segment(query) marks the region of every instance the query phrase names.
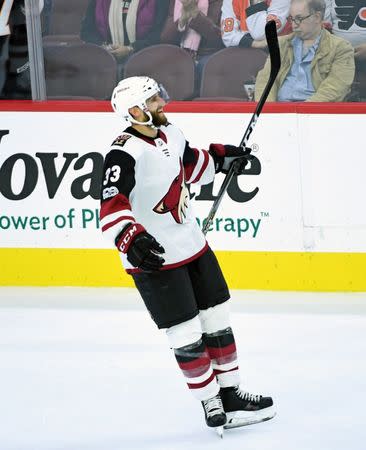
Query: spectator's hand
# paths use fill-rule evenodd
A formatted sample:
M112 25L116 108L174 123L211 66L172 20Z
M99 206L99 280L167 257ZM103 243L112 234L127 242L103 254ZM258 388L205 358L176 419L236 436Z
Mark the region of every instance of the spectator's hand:
M110 50L110 53L118 60L122 59L129 55L133 50L134 49L130 46L127 46L113 45Z
M183 8L183 10L185 13L192 14L192 13L197 15L199 12L198 4L198 0L180 0Z
M262 49L266 49L267 47L267 43L265 39L261 40L254 40L252 43L251 47L253 48Z
M366 43L360 45L356 47L355 48L355 58L361 60L366 60Z
M187 25L190 20L194 18L198 15L200 11L197 4L197 0L181 0L182 8L182 12L181 17L180 17L178 22L179 28L183 30Z

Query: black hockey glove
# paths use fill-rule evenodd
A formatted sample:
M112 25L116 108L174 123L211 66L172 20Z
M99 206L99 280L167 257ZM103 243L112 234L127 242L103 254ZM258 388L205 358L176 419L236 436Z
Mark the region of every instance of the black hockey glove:
M143 226L137 223L131 223L126 226L116 238L115 243L120 252L127 254L127 260L135 267L139 268L144 271L150 272L157 271L161 268L165 260L159 255L165 252L164 248L147 232Z
M238 175L243 174L246 166L251 158L250 153L252 148L245 148L245 152L242 147L237 147L232 145L210 144L209 151L210 155L213 157L215 165L215 173L222 172L226 174L229 170L234 160L240 159L241 161L236 168L235 173Z

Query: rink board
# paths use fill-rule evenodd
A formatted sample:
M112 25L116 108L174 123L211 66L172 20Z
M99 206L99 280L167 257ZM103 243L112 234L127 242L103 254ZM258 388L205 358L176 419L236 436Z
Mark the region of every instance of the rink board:
M265 252L249 252L215 251L229 286L233 289L309 291L366 291L365 275L366 257L365 253ZM4 249L0 249L1 285L10 286L116 286L133 287L132 277L126 274L121 268L119 257L115 250L87 249Z
M251 138L255 160L247 172L232 184L219 210L208 240L218 257L231 288L282 290L366 291L366 213L363 196L366 191L364 172L366 161L361 135L366 123L366 104L301 104L289 105L271 104L260 118ZM1 131L0 158L0 285L132 286L132 279L122 271L117 252L102 238L98 214L99 183L104 154L112 140L124 126L105 102L52 102L37 104L30 102L4 103L0 105ZM191 145L204 148L211 142L238 143L254 109L252 104L177 103L169 105L169 119L183 130ZM218 175L213 186L192 189L194 207L199 224L206 217L223 177Z

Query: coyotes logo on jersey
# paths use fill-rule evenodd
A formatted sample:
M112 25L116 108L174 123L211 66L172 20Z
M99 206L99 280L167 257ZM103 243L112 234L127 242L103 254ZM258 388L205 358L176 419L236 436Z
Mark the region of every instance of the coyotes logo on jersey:
M184 170L182 161L180 159L180 171L176 178L172 182L166 194L158 203L153 209L153 211L159 214L165 214L169 212L171 213L176 223L182 224L186 215L186 210L188 206L189 192L186 186L184 176Z
M127 134L123 134L119 136L113 141L112 145L117 145L123 147L125 144L127 140L131 138L131 135Z

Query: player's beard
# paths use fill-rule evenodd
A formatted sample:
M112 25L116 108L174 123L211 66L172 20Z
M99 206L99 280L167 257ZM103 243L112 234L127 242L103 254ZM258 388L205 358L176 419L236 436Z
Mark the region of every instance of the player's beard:
M152 117L152 121L154 126L157 127L164 125L166 125L168 121L164 113L159 113L155 111L154 112L150 112Z

